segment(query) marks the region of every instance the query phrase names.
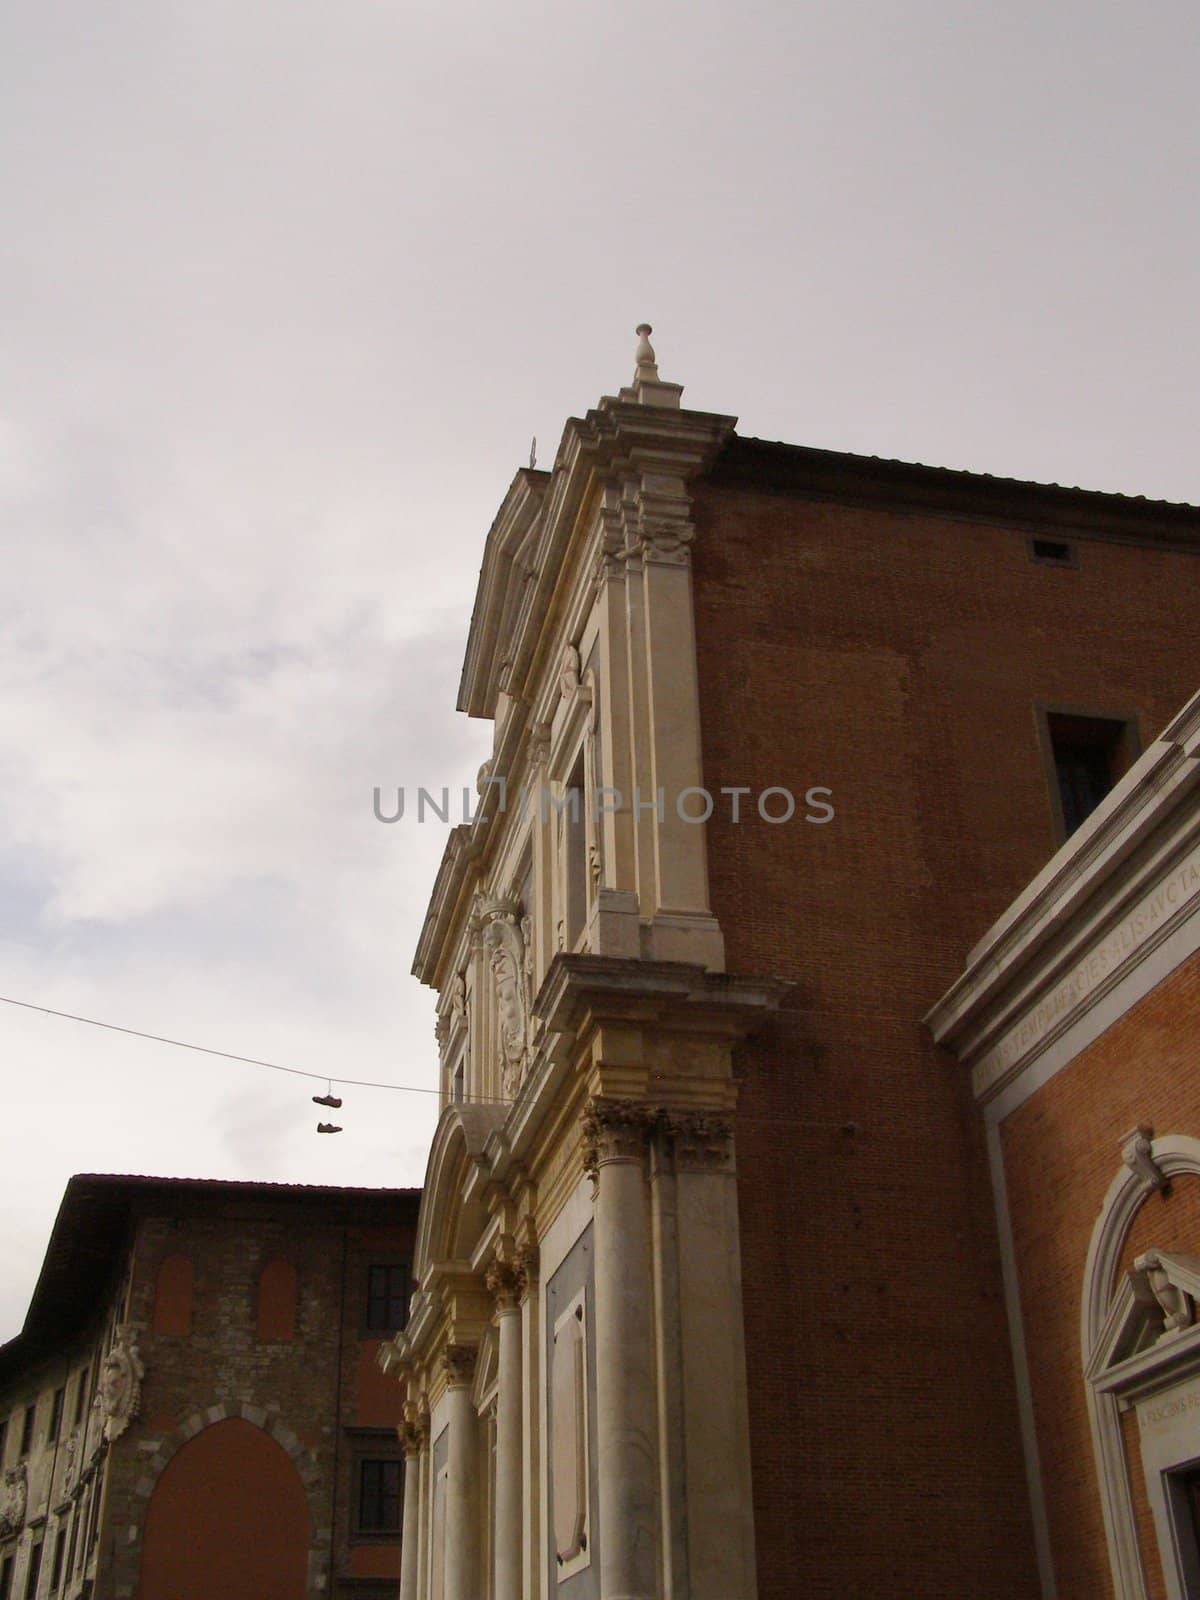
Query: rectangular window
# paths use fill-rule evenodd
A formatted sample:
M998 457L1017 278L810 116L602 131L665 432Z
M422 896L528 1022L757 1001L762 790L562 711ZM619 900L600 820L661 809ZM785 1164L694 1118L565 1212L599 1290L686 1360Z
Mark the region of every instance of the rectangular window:
M0 1600L11 1600L13 1582L14 1556L10 1554L4 1557L2 1566L0 1566Z
M1136 752L1135 726L1128 720L1051 711L1044 714L1054 772L1058 818L1063 839L1069 838L1096 809L1131 764Z
M405 1264L381 1264L369 1266L368 1270L366 1327L372 1331L394 1331L403 1328L407 1320L408 1286L408 1270Z
M40 1576L43 1549L43 1545L41 1541L32 1546L29 1565L26 1578L25 1593L26 1600L33 1600L37 1593Z
M79 1373L78 1377L74 1410L74 1425L78 1425L82 1421L86 1404L87 1389L90 1371L90 1364Z
M26 1408L23 1419L21 1441L21 1456L27 1455L32 1447L36 1410L36 1403Z
M79 1530L79 1508L77 1504L72 1510L70 1524L70 1536L66 1559L66 1573L68 1581L76 1565L76 1553Z
M63 1574L66 1539L66 1527L60 1527L56 1536L52 1566L51 1587L51 1593L57 1593L60 1588Z
M53 1443L57 1441L60 1434L65 1404L65 1386L61 1386L54 1393L52 1408L47 1431L47 1443Z
M359 1532L400 1532L403 1461L397 1459L364 1459L359 1462L359 1492L357 1526Z

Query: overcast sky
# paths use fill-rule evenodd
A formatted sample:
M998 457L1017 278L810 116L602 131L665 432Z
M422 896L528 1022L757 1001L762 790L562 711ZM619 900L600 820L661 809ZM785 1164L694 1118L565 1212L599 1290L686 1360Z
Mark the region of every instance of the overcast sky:
M408 973L445 829L374 821L373 786L462 784L488 751L491 732L453 711L459 668L485 529L535 433L548 466L565 420L631 379L637 321L651 320L663 377L686 384L685 404L738 414L745 434L1175 499L1200 499L1196 430L1198 13L1190 4L1012 3L990 9L942 0L566 5L208 0L9 0L0 23L0 304L4 325L0 490L5 580L0 591L0 994L319 1072L433 1086L432 998ZM339 1137L316 1136L318 1086L0 1005L5 1107L0 1164L0 1338L18 1331L66 1179L85 1170L334 1183L419 1184L433 1117L428 1096L347 1090Z

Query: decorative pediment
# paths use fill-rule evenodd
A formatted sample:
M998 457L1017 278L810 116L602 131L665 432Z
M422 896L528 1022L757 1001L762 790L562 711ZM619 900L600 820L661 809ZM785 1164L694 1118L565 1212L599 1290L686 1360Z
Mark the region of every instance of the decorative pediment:
M1200 1256L1151 1250L1138 1257L1118 1288L1085 1374L1101 1390L1120 1391L1136 1387L1145 1375L1159 1365L1161 1356L1171 1353L1165 1349L1196 1329L1196 1305L1200 1297ZM1200 1334L1196 1335L1200 1358Z

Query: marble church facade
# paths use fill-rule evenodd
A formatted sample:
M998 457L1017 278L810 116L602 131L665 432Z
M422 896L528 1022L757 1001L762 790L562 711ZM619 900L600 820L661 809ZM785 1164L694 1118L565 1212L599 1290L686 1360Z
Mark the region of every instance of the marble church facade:
M1200 515L1194 511L737 439L734 418L682 408L680 387L662 381L644 328L632 384L566 426L552 472L518 471L487 537L458 705L495 725L474 819L450 834L413 969L437 994L443 1105L422 1194L409 1324L380 1354L404 1393L401 1600L732 1600L791 1595L1032 1596L1047 1590L1025 1462L982 1125L966 1084L920 1023L971 942L1052 851L1064 825L1053 742L1070 708L1119 712L1131 746L1150 739L1200 670L1147 640L1156 628L1178 640L1194 598ZM1114 580L1119 628L1141 639L1097 653L1112 631Z

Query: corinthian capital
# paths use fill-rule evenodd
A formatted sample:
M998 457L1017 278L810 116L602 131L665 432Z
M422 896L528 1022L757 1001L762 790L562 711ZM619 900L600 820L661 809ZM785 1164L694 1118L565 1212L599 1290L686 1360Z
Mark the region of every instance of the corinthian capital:
M585 1170L594 1177L598 1174L599 1167L609 1162L624 1161L635 1162L643 1159L649 1134L658 1122L658 1109L632 1100L602 1097L595 1097L589 1101L581 1121L583 1141L583 1162Z
M497 1259L491 1262L485 1273L485 1285L495 1300L497 1309L501 1311L517 1308L523 1287L521 1270L518 1263Z
M428 1435L428 1417L420 1417L414 1420L405 1420L399 1425L397 1432L405 1457L412 1458L418 1455L425 1446Z
M677 1167L713 1171L731 1168L733 1156L733 1127L728 1117L710 1110L689 1110L663 1113L662 1128L670 1139Z
M470 1384L474 1374L477 1351L472 1347L452 1344L446 1347L442 1356L443 1369L449 1386L453 1387Z

